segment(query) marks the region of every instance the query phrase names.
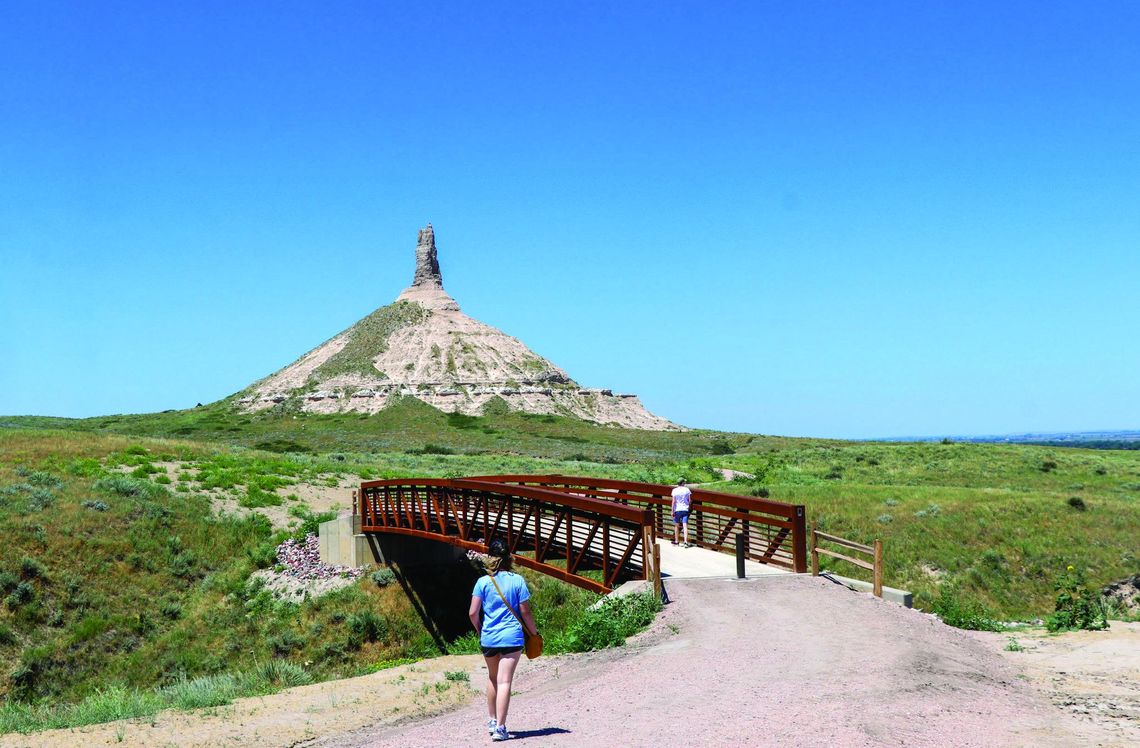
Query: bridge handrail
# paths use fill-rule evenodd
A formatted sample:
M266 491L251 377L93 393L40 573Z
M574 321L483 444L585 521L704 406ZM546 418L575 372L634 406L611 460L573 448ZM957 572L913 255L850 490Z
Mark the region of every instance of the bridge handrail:
M797 572L806 572L808 564L806 519L804 506L770 500L693 488L692 492L694 517L690 525L704 512L729 521L727 527L737 520L778 528L790 535L790 550L785 550L783 538L772 544L762 553L749 551L749 556L759 561L787 567ZM632 500L662 507L671 505L671 492L675 486L580 476L507 474L503 475L473 476L472 480L513 484L529 484L587 491L593 498L601 500L626 501ZM735 552L726 535L711 543L698 536L698 544L727 552ZM665 532L664 521L658 514L658 529Z
M362 532L392 533L440 540L470 550L485 552L492 537L502 534L515 554L521 546L534 551L534 558L516 554L518 563L593 591L607 592L623 579L633 578L660 579L655 548L655 522L652 510L543 488L461 478L404 478L361 482L356 507ZM600 568L602 575L600 582L580 572ZM564 552L565 569L550 563Z
M573 495L530 486L513 485L506 483L468 478L455 479L391 479L362 482L360 486L362 491L369 488L384 487L392 488L405 487L422 487L455 488L474 490L488 490L533 499L570 506L574 508L606 515L640 524L644 521L644 510L609 501Z

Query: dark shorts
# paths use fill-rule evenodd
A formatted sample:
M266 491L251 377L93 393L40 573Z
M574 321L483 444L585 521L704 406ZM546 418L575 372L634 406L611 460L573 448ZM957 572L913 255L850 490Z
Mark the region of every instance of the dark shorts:
M489 657L517 653L522 651L522 647L481 647L482 654L486 657Z
M690 511L678 511L674 512L673 516L675 524L685 524L688 522Z

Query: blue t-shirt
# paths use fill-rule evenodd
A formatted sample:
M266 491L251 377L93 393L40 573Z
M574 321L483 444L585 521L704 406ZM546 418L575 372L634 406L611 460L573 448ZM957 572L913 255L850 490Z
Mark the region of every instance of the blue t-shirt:
M512 613L504 604L489 576L484 575L476 582L472 595L482 600L482 612L483 618L480 641L482 647L521 647L525 644L522 626ZM494 576L499 588L516 613L521 613L519 609L520 603L529 600L530 592L522 576L514 572L500 571Z

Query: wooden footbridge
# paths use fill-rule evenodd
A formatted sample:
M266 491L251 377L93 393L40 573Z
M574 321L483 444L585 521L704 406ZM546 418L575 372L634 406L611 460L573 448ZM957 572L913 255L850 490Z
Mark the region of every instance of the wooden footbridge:
M671 493L673 486L562 475L496 475L449 479L401 479L362 482L354 507L363 533L391 533L435 540L483 553L493 538L504 539L519 564L592 591L606 592L631 579L659 579L661 572L656 542L658 535L672 536ZM704 490L693 488L690 539L697 547L735 554L740 534L746 559L797 573L808 571L807 535L804 506Z

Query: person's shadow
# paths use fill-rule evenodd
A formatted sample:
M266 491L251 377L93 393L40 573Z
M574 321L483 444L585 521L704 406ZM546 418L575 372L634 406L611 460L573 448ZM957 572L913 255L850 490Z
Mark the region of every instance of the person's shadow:
M547 736L561 734L568 734L572 731L557 727L549 727L533 730L520 730L518 731L510 730L511 740Z

